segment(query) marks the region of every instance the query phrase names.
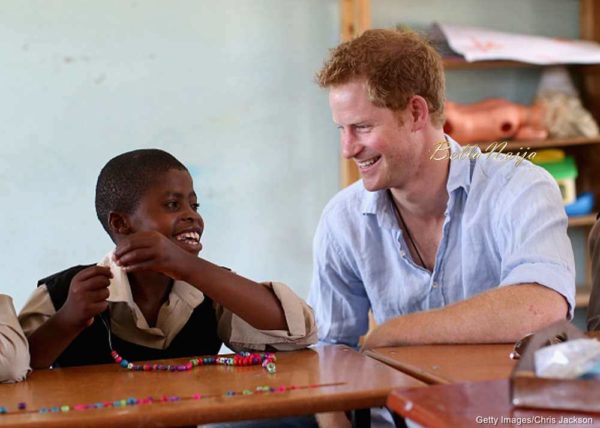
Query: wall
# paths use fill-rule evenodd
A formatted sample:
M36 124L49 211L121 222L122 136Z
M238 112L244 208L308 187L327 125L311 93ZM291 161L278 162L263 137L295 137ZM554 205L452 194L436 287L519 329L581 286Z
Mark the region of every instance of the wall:
M113 246L95 217L93 201L96 176L106 160L122 152L143 147L165 148L191 168L206 224L202 256L258 280L278 279L286 282L302 296L307 296L311 272L311 239L322 208L339 184L337 132L331 122L325 94L312 81L329 48L338 42L338 0L134 1L79 1L5 0L0 7L0 112L3 134L0 149L0 193L3 201L0 225L2 270L4 276L0 291L12 295L19 310L39 278L72 265L97 261Z
M140 147L159 147L172 152L192 170L206 226L202 256L258 280L277 279L287 282L304 298L308 292L311 267L311 239L323 205L338 190L338 139L328 111L326 94L313 84L313 76L330 48L338 43L338 0L203 0L145 1L3 0L0 9L0 112L3 136L0 146L0 193L3 199L0 227L3 281L0 291L14 296L18 309L41 277L74 264L94 262L113 246L94 217L93 190L99 169L113 155ZM373 27L392 27L400 23L422 29L434 21L487 26L492 29L568 37L578 36L578 0L457 0L450 3L444 0L373 0ZM448 75L448 98L464 102L500 95L521 102L531 101L539 74L536 70L451 71Z

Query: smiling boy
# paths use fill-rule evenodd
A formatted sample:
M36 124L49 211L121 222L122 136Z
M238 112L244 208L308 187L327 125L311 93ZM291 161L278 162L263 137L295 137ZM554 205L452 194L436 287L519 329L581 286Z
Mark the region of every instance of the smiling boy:
M145 149L125 153L112 159L101 171L96 188L96 209L99 220L117 246L97 265L77 266L39 281L38 286L18 317L30 344L32 367L68 366L111 362L107 328L111 330L113 348L128 360L145 360L217 353L223 341L234 349L265 349L290 350L304 347L316 341L316 330L311 309L285 285L278 283L256 283L198 257L204 225L190 174L176 158L161 150Z

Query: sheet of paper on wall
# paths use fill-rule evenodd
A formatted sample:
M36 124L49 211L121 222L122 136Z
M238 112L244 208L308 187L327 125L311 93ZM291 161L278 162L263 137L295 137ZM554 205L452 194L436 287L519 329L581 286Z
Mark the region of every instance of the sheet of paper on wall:
M435 23L434 28L435 34L439 29L444 36L451 49L464 57L469 62L491 60L511 60L544 65L549 64L585 64L600 63L600 44L595 42L578 40L563 39L502 32L481 28L439 23Z

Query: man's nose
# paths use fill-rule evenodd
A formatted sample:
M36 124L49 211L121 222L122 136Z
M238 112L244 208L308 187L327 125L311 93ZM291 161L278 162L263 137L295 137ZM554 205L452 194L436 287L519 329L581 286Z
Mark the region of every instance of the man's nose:
M356 156L360 151L360 146L357 141L356 137L354 136L352 132L342 131L340 136L340 140L342 152L342 156L347 159L350 159Z

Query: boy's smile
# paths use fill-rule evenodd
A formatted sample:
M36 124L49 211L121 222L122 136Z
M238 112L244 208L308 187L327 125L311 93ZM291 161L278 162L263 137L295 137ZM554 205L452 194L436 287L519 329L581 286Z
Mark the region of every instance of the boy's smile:
M156 231L173 240L178 246L191 253L198 254L202 247L200 240L204 227L203 219L197 211L198 207L196 192L194 192L192 178L186 170L171 169L155 179L154 183L150 185L141 198L136 209L129 217L129 225L132 233L144 231Z

